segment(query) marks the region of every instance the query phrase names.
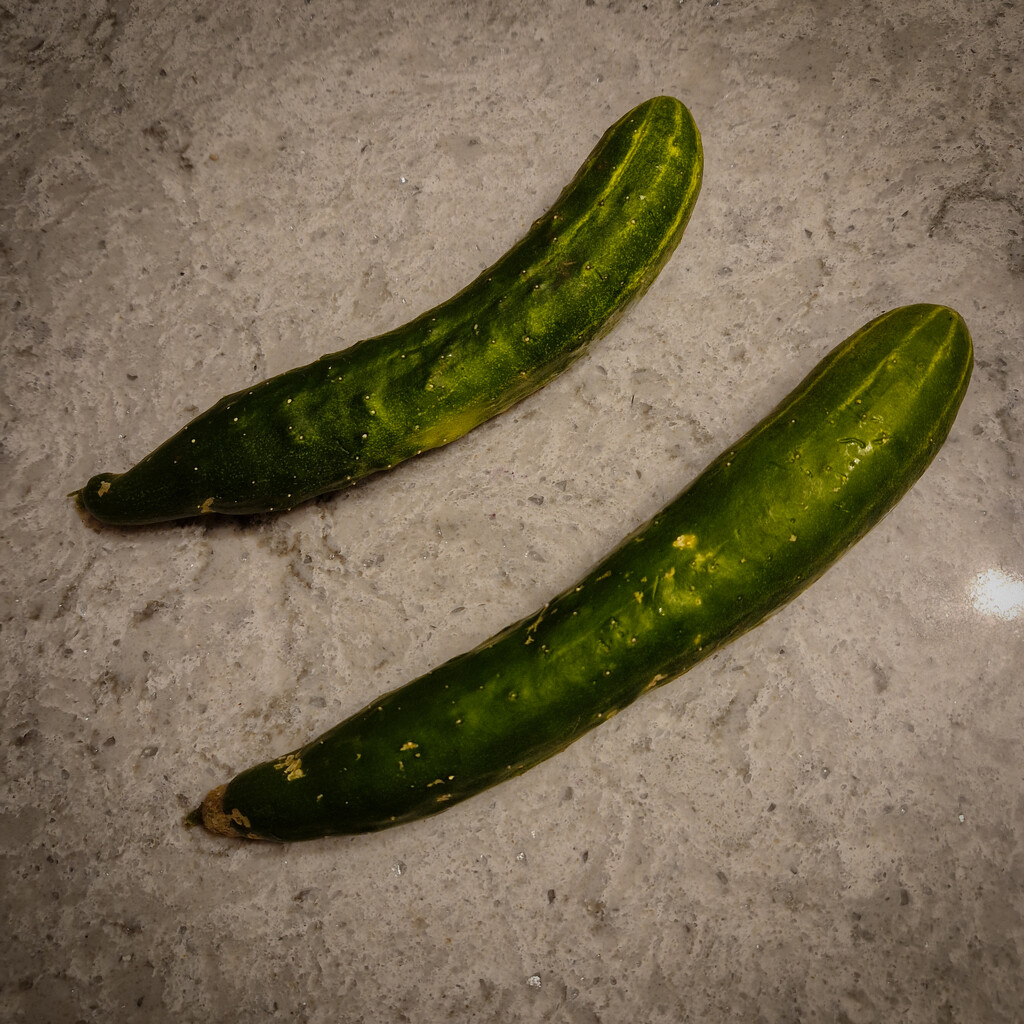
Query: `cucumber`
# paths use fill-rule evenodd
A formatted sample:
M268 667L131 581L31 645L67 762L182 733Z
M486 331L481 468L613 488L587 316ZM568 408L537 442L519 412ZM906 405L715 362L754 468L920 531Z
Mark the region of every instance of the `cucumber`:
M455 296L403 326L223 398L125 473L96 475L74 495L81 510L104 524L140 525L212 513L245 514L287 509L315 496L340 489L420 453L451 442L545 385L584 353L650 285L677 246L699 193L703 166L701 139L689 111L674 97L655 97L638 106L610 127L558 200L502 258Z
M968 385L973 363L972 341L962 317L946 307L916 304L881 315L832 351L771 414L710 464L674 501L632 535L579 583L489 641L377 700L306 746L247 770L211 792L189 820L223 835L284 841L378 830L433 814L519 773L556 753L647 691L677 676L770 615L809 585L884 515L918 479L947 436Z

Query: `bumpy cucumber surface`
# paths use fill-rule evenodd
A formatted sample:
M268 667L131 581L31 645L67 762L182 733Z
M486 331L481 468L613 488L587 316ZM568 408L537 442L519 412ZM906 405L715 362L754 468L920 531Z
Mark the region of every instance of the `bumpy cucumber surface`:
M138 525L210 513L255 513L289 508L316 495L340 489L425 451L448 443L542 387L578 358L649 287L678 244L699 193L703 164L700 136L689 112L676 98L655 97L633 109L610 128L552 207L507 254L451 299L401 327L225 397L127 472L94 476L75 496L81 509L105 524Z
M376 830L436 813L551 756L655 686L672 679L791 600L872 527L918 479L946 438L965 393L973 365L971 336L959 315L946 307L917 304L881 315L832 351L772 413L707 467L679 496L578 583L533 614L482 645L385 696L300 749L245 771L210 794L192 817L216 833L286 841Z

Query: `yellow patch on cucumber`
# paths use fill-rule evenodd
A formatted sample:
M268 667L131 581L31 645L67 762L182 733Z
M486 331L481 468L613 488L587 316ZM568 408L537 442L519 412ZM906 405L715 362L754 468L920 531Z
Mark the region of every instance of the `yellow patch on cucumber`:
M251 829L251 825L250 821L238 808L234 808L229 816L230 820L236 824L247 830Z
M302 768L301 759L298 755L291 753L275 763L274 767L285 772L286 780L290 782L304 777L304 772Z

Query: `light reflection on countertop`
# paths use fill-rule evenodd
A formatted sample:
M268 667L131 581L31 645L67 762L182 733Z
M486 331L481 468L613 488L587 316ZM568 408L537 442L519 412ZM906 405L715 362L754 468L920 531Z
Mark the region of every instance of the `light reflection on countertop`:
M979 572L972 580L968 590L968 594L971 605L978 613L1006 621L1012 621L1024 615L1024 577L1019 573L998 567L994 567Z

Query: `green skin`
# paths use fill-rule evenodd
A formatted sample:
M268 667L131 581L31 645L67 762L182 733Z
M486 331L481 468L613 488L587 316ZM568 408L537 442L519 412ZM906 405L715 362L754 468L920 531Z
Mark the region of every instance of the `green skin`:
M75 496L79 507L101 523L139 525L211 513L253 513L287 509L314 496L340 489L425 451L449 443L545 385L579 357L647 290L678 244L699 193L703 164L700 135L686 107L671 97L656 97L633 109L609 129L554 205L507 254L454 297L399 328L224 398L124 474L95 475Z
M907 492L934 457L952 426L972 373L973 353L969 331L959 315L946 307L919 304L890 312L871 322L831 352L771 414L707 467L673 502L625 541L578 584L487 642L387 695L293 753L250 768L210 794L189 820L223 835L286 841L377 830L436 813L548 758L652 688L682 673L783 606L824 572Z

